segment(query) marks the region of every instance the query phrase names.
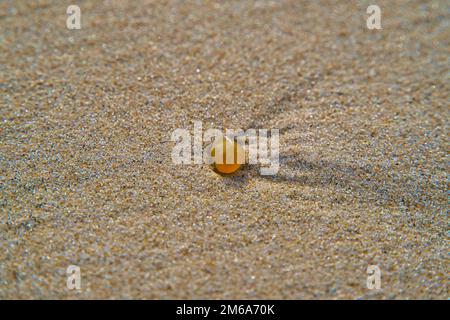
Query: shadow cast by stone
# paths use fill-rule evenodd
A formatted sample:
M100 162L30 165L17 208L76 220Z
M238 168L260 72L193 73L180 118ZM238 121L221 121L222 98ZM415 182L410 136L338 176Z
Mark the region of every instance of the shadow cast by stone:
M393 175L387 170L381 170L366 166L350 165L322 160L315 162L305 160L300 154L286 154L280 156L280 171L277 175L269 176L261 175L257 166L247 166L231 179L226 179L225 183L231 186L240 188L247 184L250 179L263 179L278 184L282 184L332 189L331 191L337 195L342 195L341 199L347 199L361 203L382 206L398 206L404 208L429 205L433 202L440 203L439 198L440 186L426 181L414 180L409 176L397 173Z

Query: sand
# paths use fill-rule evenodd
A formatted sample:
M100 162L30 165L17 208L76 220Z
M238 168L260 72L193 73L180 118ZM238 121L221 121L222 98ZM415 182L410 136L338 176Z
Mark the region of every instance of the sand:
M66 8L72 1L5 1L0 4L1 47L0 122L0 299L130 299L217 299L448 299L448 267L447 170L449 102L449 1L376 1L382 11L382 30L366 29L366 8L372 1L228 1L224 2L142 1L80 1L82 30L66 29ZM204 128L280 128L280 170L276 176L262 176L257 165L247 166L231 177L222 177L205 165L173 165L171 132L178 127L192 130L193 121L202 121ZM81 268L81 291L68 291L66 269L71 264ZM366 286L368 265L378 265L381 271L381 290L369 290Z

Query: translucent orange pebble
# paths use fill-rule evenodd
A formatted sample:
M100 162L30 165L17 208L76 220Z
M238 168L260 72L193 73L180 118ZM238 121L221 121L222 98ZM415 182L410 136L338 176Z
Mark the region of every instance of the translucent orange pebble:
M219 139L219 141L216 141L211 148L211 156L213 159L213 166L216 171L223 174L230 174L236 172L241 166L245 161L245 152L241 145L237 141L233 141L227 137L223 137L223 139ZM231 154L229 153L233 153L233 159L227 159L227 154ZM222 161L220 161L220 153L222 153Z

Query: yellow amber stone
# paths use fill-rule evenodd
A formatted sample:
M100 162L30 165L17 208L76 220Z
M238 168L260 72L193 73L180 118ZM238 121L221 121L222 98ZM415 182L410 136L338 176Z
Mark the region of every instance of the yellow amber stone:
M220 139L214 143L211 149L211 155L213 159L213 165L215 170L220 173L225 174L230 174L236 172L241 166L244 162L245 156L245 152L241 145L237 142L232 140L227 137L223 137L223 139ZM233 160L227 162L227 154L233 153ZM222 159L220 162L220 154L222 154Z

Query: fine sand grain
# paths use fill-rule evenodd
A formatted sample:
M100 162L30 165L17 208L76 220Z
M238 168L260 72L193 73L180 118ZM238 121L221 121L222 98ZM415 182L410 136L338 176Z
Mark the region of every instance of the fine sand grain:
M422 298L443 299L448 298L447 171L449 100L449 1L376 1L382 11L382 30L366 29L366 9L373 1L118 1L80 1L82 30L66 29L66 9L73 1L22 1L0 2L1 51L0 116L0 298L211 298L336 299ZM280 128L280 171L275 177L260 176L258 166L246 166L233 177L221 177L205 165L173 165L171 134L175 128L191 129L195 120L202 121L204 128ZM82 276L80 293L66 289L66 267L78 264ZM378 265L381 270L381 291L366 289L367 266Z

